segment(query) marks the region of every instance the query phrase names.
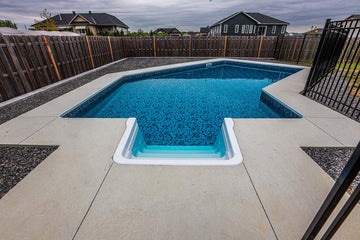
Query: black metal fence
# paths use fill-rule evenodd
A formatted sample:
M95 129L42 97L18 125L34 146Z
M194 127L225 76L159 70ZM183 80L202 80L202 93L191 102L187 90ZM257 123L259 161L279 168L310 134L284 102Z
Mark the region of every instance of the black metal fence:
M357 175L360 170L360 141L355 150L328 195L305 233L302 238L302 240L313 240L318 234L338 204ZM355 190L343 206L337 215L323 235L322 234L321 240L330 240L353 209L360 200L360 185L359 183Z
M360 121L360 80L359 76L360 72L360 23L359 19L338 21L331 21L327 19L322 36L320 40L318 49L304 89L303 94L336 110L356 120Z

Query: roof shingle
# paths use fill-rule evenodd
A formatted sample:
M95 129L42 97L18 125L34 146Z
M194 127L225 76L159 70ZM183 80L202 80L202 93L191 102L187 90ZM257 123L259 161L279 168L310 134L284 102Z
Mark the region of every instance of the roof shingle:
M120 26L125 28L129 28L128 26L116 17L112 15L105 13L72 13L68 14L59 14L52 17L52 18L55 22L55 25L69 25L71 21L76 15L80 15L92 24L97 25L115 25Z

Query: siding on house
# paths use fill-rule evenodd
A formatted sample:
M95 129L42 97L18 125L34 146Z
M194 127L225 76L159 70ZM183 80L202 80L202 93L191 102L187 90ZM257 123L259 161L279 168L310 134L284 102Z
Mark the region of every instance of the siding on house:
M285 34L288 23L282 21L262 14L256 13L246 13L240 12L235 14L216 23L210 27L210 35L215 36L255 36L259 35L272 36L284 35ZM251 16L259 18L262 22L261 22ZM238 32L236 30L238 24ZM275 31L273 33L273 27Z

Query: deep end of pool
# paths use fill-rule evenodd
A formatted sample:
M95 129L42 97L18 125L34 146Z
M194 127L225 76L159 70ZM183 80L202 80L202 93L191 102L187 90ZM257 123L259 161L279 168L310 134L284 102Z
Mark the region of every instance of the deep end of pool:
M241 163L243 159L233 128L234 124L232 118L225 118L220 131L213 146L178 146L156 145L147 145L144 139L137 123L136 118L128 118L126 125L126 129L124 134L120 141L113 158L116 163L123 164L148 165L236 165Z

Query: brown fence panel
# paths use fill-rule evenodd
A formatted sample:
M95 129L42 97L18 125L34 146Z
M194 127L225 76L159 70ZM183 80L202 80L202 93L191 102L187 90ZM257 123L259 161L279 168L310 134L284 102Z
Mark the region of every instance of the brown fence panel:
M111 56L109 42L107 37L88 37L92 54L93 60L94 60L95 68L106 64L112 62L112 58Z
M319 41L319 36L308 35L300 37L240 36L196 36L192 37L186 36L176 36L115 37L55 36L0 36L0 89L1 101L20 95L55 82L123 58L130 57L248 57L275 58L279 60L306 63L312 63ZM356 59L360 58L360 51L349 51L342 53ZM350 39L356 46L359 40Z

